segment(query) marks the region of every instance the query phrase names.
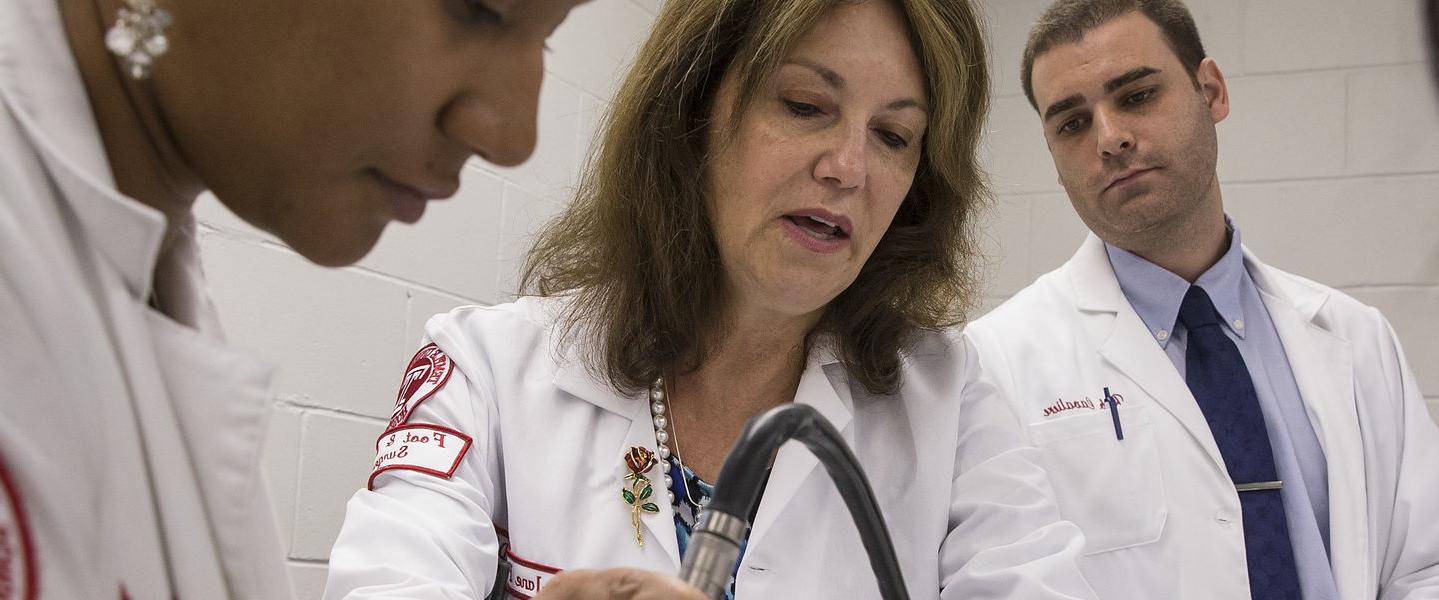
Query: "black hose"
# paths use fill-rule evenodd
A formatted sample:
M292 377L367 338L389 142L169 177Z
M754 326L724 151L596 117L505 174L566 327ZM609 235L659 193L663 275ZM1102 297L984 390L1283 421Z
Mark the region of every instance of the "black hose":
M908 600L908 594L888 530L872 490L857 460L834 427L809 405L790 403L768 411L749 420L722 466L706 511L726 514L746 522L757 504L766 479L768 459L785 442L792 439L803 443L823 464L849 510L857 528L879 585L881 597L887 600ZM696 554L688 551L681 576L690 582ZM733 564L713 563L719 568L731 569ZM701 529L713 519L702 519ZM689 550L695 550L696 539Z

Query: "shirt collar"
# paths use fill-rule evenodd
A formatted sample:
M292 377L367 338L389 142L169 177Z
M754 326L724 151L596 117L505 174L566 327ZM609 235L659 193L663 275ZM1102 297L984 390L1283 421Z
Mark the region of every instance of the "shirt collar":
M1105 243L1105 248L1117 279L1124 295L1161 347L1166 347L1174 328L1180 306L1190 285L1185 279L1127 250ZM1245 333L1245 324L1241 298L1242 285L1247 272L1244 266L1240 232L1226 215L1226 228L1229 234L1229 247L1219 260L1201 275L1196 282L1208 295L1228 328L1243 340Z
M0 3L0 101L20 124L23 136L28 137L56 186L61 202L70 206L86 243L93 244L96 254L116 267L131 294L143 300L148 295L166 225L165 217L157 210L124 196L117 191L83 83L66 38L57 3L52 0L7 0Z

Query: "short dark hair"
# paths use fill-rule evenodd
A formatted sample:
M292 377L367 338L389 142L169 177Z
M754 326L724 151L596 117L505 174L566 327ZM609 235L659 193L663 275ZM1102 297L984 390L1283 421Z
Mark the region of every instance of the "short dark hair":
M1059 0L1048 8L1032 28L1024 51L1021 72L1023 89L1031 105L1038 110L1032 84L1032 72L1035 59L1055 46L1077 42L1088 32L1118 17L1137 11L1156 24L1168 44L1197 86L1197 69L1206 56L1193 16L1180 0Z

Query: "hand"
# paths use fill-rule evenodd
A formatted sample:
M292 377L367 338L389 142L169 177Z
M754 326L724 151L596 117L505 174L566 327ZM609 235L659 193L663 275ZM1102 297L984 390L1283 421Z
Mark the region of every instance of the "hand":
M532 600L709 600L697 590L675 577L659 573L633 569L609 569L566 571L554 576Z

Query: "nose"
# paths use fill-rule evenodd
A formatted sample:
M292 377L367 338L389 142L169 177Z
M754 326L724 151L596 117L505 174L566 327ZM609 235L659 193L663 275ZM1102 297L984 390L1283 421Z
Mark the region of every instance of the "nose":
M866 183L866 144L868 136L867 126L855 126L837 130L830 144L818 159L814 169L814 175L817 180L845 189L860 188Z
M1135 142L1132 134L1120 118L1107 111L1096 110L1093 116L1094 126L1097 133L1098 150L1103 158L1110 159L1133 149Z
M499 70L485 70L484 77L477 78L446 107L440 117L440 128L450 138L462 144L472 153L497 166L517 166L530 157L536 145L538 103L543 73L543 55L536 51L532 59L496 61L490 64L499 66Z

